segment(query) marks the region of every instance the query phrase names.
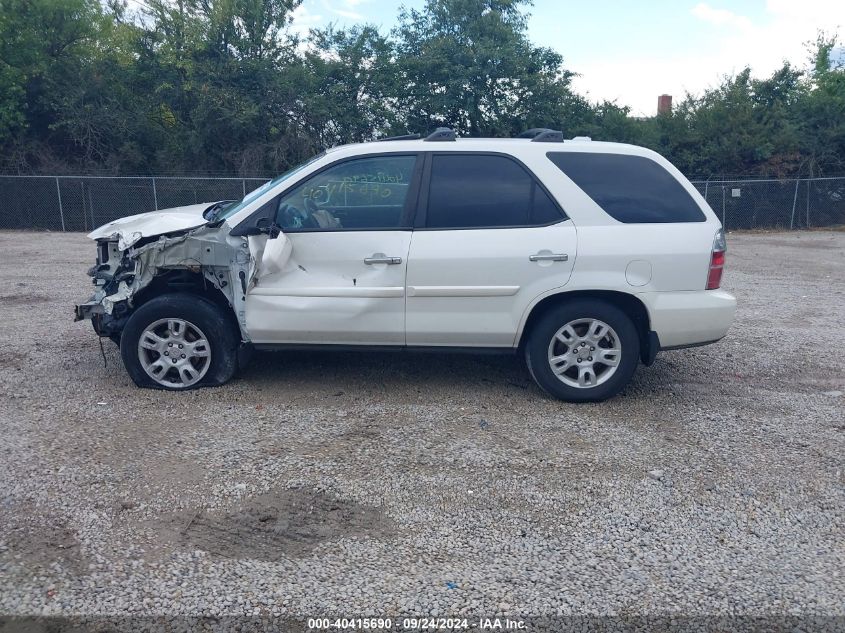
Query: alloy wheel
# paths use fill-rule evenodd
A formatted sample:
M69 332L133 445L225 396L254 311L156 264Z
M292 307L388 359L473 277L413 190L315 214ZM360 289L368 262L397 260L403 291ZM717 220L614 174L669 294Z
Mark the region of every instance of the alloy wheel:
M143 330L138 343L138 354L141 366L150 378L160 385L171 388L186 388L195 384L203 378L209 369L211 358L211 347L205 334L195 325L183 319L170 318L156 320Z
M606 382L616 371L620 364L622 356L622 349L619 337L612 327L599 319L581 318L569 322L559 329L551 339L548 349L548 362L555 376L566 385L582 389L593 388Z

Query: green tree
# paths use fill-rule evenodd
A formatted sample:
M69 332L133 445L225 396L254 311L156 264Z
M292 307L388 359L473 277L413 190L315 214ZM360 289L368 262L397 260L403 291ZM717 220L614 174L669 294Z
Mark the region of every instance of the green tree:
M797 103L795 109L795 118L804 170L808 175L838 174L845 173L845 68L832 68L829 59L830 52L837 42L837 38L820 32L815 43L811 48L811 60L813 64L813 71L808 80L804 98Z
M655 117L643 124L642 142L669 157L682 171L693 176L744 175L753 174L783 176L793 174L800 168L799 135L794 120L794 111L806 93L801 72L786 63L766 79L753 79L749 67L732 77L726 77L720 85L698 96L687 94L671 113Z
M781 176L845 173L845 70L831 67L829 56L838 39L821 32L811 47L806 70L786 64L767 77L754 78L748 68L700 94L684 96L670 113L642 120L630 117L629 109L612 102L591 103L571 90L572 77L558 52L532 44L527 31L528 0L428 0L421 10L400 9L397 27L385 36L371 25L315 30L305 39L290 34L290 18L301 0L145 0L142 16L131 14L119 0L0 0L0 170L48 172L105 170L116 173L204 172L248 175L281 171L328 146L406 132L424 133L446 124L465 136L513 136L530 127L552 127L574 135L646 145L663 153L687 174L695 176L750 174Z
M300 1L282 0L151 0L148 5L151 24L140 41L139 72L150 98L148 116L161 140L157 153L156 163L185 166L210 172L234 172L246 175L285 167L289 161L288 154L296 155L299 134L289 131L289 114L301 94L302 74L295 52L297 40L283 35L292 11Z
M408 130L423 131L447 124L467 136L513 135L526 127L551 126L562 121L570 101L575 100L570 89L572 74L562 68L562 57L550 49L534 46L526 36L525 0L428 0L422 11L402 9L393 36L397 44L397 102L398 116Z
M306 83L298 113L300 124L318 148L337 144L366 141L383 135L395 125L395 68L392 45L373 25L362 25L339 31L333 27L312 32L308 47L303 56L304 73Z
M4 143L6 168L27 169L37 155L44 155L48 144L86 143L82 136L62 136L62 95L78 86L80 73L98 55L97 44L109 26L109 21L97 0L1 0L0 5L0 130L0 142Z

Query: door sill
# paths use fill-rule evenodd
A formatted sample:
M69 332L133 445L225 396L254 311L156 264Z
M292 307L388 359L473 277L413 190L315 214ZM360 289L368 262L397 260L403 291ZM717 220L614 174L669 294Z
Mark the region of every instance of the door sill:
M375 345L332 344L279 343L275 344L259 343L252 346L259 351L294 351L298 350L344 352L405 352L443 354L469 354L484 355L491 354L498 355L515 353L518 348L510 347L423 346L391 345L393 344Z

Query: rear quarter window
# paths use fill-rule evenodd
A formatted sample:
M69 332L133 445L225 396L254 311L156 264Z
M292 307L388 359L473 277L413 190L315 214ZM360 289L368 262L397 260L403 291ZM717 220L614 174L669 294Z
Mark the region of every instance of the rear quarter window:
M610 216L622 223L666 223L702 222L707 219L699 206L676 178L656 162L646 157L620 154L576 152L549 152L547 157Z

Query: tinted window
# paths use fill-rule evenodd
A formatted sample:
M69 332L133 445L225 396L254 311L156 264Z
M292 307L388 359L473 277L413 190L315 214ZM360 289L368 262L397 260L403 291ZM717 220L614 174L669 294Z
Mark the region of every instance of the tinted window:
M561 220L562 216L558 207L553 201L547 192L535 183L533 189L533 202L531 210L530 224L538 225L547 224Z
M432 159L431 178L426 219L426 226L432 228L458 228L520 226L551 223L563 219L561 212L548 195L522 166L507 157L486 155L457 155L435 155Z
M416 157L411 156L380 156L346 161L320 172L281 197L277 200L276 222L284 230L298 230L388 229L401 227L405 205L413 175Z
M549 159L571 179L606 212L616 220L626 223L696 222L705 220L704 214L690 195L674 177L654 160L639 156L597 153L571 152L548 153Z

